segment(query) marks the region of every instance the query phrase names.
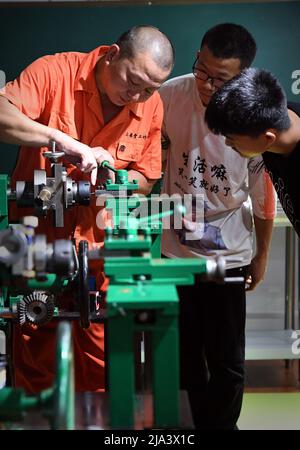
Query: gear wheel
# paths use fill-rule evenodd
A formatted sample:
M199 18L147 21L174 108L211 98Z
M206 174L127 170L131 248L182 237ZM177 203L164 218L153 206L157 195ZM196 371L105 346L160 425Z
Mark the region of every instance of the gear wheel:
M33 293L23 297L20 301L18 305L18 312L19 322L21 326L27 321L33 324L38 325L42 325L48 322L52 319L54 312L55 307L53 297L50 296L43 292L35 291Z

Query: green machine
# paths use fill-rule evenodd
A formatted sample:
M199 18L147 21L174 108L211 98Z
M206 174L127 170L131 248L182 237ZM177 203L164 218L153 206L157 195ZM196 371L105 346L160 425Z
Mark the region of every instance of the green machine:
M58 239L48 244L45 235L34 233L38 223L38 217L43 217L52 213L53 227L64 227L64 211L76 204L83 205L89 205L91 194L90 182L86 181L76 182L67 176L67 172L60 160L64 155L63 151L57 152L55 142L52 142L51 151L45 152L44 156L51 162L51 173L48 177L45 170L35 170L33 174L33 181L17 181L13 190L10 185L10 181L7 175L0 175L0 317L7 319L17 319L21 325L27 321L39 327L53 318L71 318L81 317L84 307L81 303L82 297L77 298L77 309L73 314L60 310L55 302L56 296L66 289L72 289L75 293L82 292L80 272L82 265L81 255L76 253L75 246L69 239ZM8 224L8 201L14 201L18 207L30 207L34 212L35 216L24 216L20 224Z
M179 389L178 318L179 302L176 285L193 283L195 274L207 277L209 270L205 260L183 260L152 258L149 250L152 242L148 239L147 232L143 231L143 239L133 239L129 229L127 235L119 244L125 249L131 249L135 243L134 256L124 257L105 257L105 273L110 279L110 283L107 296L107 332L110 411L111 423L112 427L127 427L132 428L134 424L134 393L135 389L134 376L134 334L143 331L148 338L150 346L146 359L150 356L153 402L153 419L155 428L179 428L180 424L179 407ZM106 239L105 248L109 248L115 244L114 239ZM222 268L219 261L213 271L215 276L220 272ZM136 254L138 244L140 249L140 255Z
M48 156L52 160L51 177L47 178L45 171L35 171L33 183L17 181L15 192L11 189L7 175L0 175L0 329L6 336L6 355L1 355L0 359L1 375L6 373L6 386L0 389L0 419L1 429L22 428L24 420L32 413L43 417L51 429L75 429L75 407L72 338L70 322L62 321L58 326L55 379L52 387L35 395L26 395L22 389L10 387L13 377L13 367L11 359L12 341L12 322L17 320L21 325L28 322L39 327L56 317L63 318L55 302L56 296L78 279L79 262L73 244L68 240L57 240L52 243L47 243L46 236L34 233L39 221L36 216L26 216L17 224L8 224L8 204L10 200L16 201L19 206L32 206L37 215L45 215L48 210L53 211L54 226L63 226L63 209L70 206L77 201L82 203L89 188L82 184L77 184L68 178L62 164L59 164L57 158L62 156L55 153L55 145Z
M137 408L135 336L143 336L145 347L145 366L150 370L151 386L149 390L153 405L152 428L180 428L179 382L178 327L179 304L176 285L193 284L195 275L202 277L203 282L207 280L240 282L241 280L225 280L225 259L168 259L160 257L160 241L163 217L174 213L169 210L156 212L161 199L155 197L155 214L141 214L153 199L133 193L138 189L138 182L129 182L127 171L114 169L106 161L101 166L115 172L115 182L107 181L95 190L95 194L112 213L112 226L106 229L103 247L89 249L86 241L80 241L78 255L69 241L46 243L45 237L34 236L34 218L24 218L22 224L8 226L7 205L9 199L34 207L38 215L43 215L50 211L54 214L54 226L63 226L63 210L78 201L87 205L91 194L89 184L80 185L67 178L63 166L59 165L54 146L48 156L52 162L52 176L48 177L41 171L34 173L34 183L20 182L15 192L10 191L7 177L0 176L0 316L3 328L12 322L8 319L31 322L41 326L49 320L57 319L80 320L82 327L87 328L91 321L106 321L109 412L110 428L134 429ZM23 394L7 391L7 397L16 395L11 416L33 406L42 405L47 412L51 404L52 417L60 417L57 423L51 422L53 428L70 428L74 425L73 404L71 399L70 411L57 414L59 401L57 385L65 384L60 377L50 391L28 400ZM98 316L95 293L91 292L89 276L89 260L104 259L104 271L109 280L105 314ZM55 302L55 295L66 288L72 289L79 294L77 311L69 313L61 310ZM7 409L5 390L0 400L0 412ZM68 391L63 396L73 398L72 391Z
M147 341L146 361L151 370L151 378L153 405L153 428L180 428L179 393L178 317L179 303L176 286L193 284L195 274L200 275L205 280L224 282L225 272L225 259L209 260L199 258L191 259L168 259L160 257L160 237L162 229L161 219L173 211L167 211L140 218L133 217L132 210L123 204L129 200L124 196L119 196L121 183L127 185L126 171L115 171L117 184L108 184L109 191L115 194L106 201L106 207L113 211L113 226L106 229L106 236L103 249L98 252L104 257L104 270L109 279L109 286L106 299L107 309L107 341L108 379L110 424L112 428L135 428L136 392L134 346L135 336L139 333L143 333ZM131 205L133 209L140 206L140 202L152 201L138 196L132 199ZM129 186L129 190L137 187L136 183ZM122 172L122 180L118 179L118 172ZM108 163L103 163L107 167L114 170ZM89 257L97 257L94 251Z
M54 303L54 295L62 290L72 278L75 271L74 249L69 240L58 240L53 243L48 244L44 235L36 235L34 230L37 225L37 218L33 216L25 216L21 224L8 225L8 198L10 194L8 179L6 175L0 175L0 329L6 335L6 356L1 356L0 365L2 372L7 371L7 377L10 384L11 378L12 363L10 359L12 320L17 320L21 324L27 321L34 324L41 325L49 320L58 313ZM69 322L61 322L58 328L56 356L56 373L54 383L52 387L35 395L26 395L24 390L7 386L0 389L0 423L2 429L9 429L22 428L21 424L29 413L37 411L49 425L51 429L74 429L75 423L75 412L73 358L71 327Z

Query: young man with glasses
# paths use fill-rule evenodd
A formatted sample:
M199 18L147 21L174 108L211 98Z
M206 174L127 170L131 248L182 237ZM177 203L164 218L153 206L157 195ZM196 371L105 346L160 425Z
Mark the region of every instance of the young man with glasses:
M214 26L204 36L193 67L193 73L181 76L168 81L159 90L164 103L163 146L167 150L163 192L169 194L191 194L193 198L193 219L201 211L197 211L197 195L204 195L203 221L198 228L196 223L184 222L186 230L164 229L162 251L166 257L209 257L223 255L226 259L227 276L245 277L245 283L218 285L214 283L200 283L196 280L195 286L180 287L180 321L181 387L187 390L196 428L203 429L235 429L242 405L244 381L245 325L245 287L251 291L263 278L265 273L275 211L275 197L271 182L263 167L262 157L246 160L226 146L223 137L213 135L206 126L204 119L205 111L213 93L242 70L251 65L256 53L256 44L250 33L244 27L234 24L227 23ZM249 195L252 201L256 238L256 255L252 255L253 234L252 213Z

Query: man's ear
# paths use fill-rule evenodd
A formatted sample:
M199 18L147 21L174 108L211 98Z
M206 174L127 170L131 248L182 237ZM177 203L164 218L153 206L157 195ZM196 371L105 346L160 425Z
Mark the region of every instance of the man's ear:
M109 64L110 63L116 59L117 59L120 54L120 47L116 44L112 44L109 48L105 56L105 62Z
M264 134L265 141L266 143L266 148L269 149L276 140L277 138L276 132L271 130L267 130Z

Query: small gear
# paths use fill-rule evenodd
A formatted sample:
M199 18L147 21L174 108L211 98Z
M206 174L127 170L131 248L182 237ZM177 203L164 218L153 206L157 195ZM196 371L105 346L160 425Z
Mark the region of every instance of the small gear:
M38 291L34 291L33 293L23 297L23 299L19 302L18 307L18 312L19 322L21 326L27 321L33 324L38 325L42 325L48 322L52 319L54 312L55 307L53 297L48 295L44 292Z

